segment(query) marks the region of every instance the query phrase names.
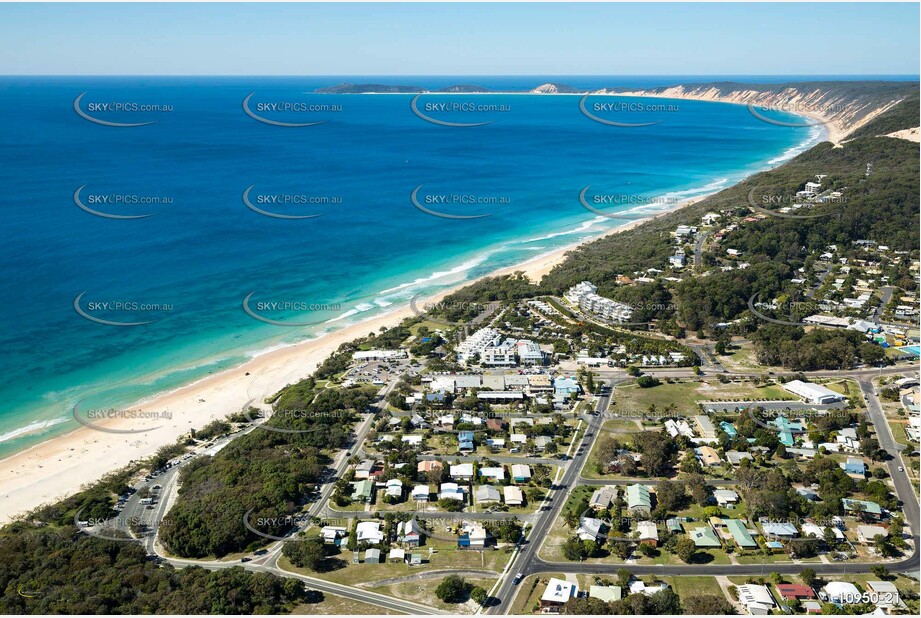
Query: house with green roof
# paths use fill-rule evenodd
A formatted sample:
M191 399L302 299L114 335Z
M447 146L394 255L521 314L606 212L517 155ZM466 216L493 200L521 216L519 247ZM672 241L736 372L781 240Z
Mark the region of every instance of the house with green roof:
M725 523L736 544L741 548L746 549L753 549L759 546L748 530L744 521L736 519L727 519Z
M367 503L371 501L374 484L371 480L362 480L353 482L352 481L353 492L351 497L352 501L359 502L363 502Z
M852 515L861 514L865 514L877 519L881 518L882 514L882 509L880 505L874 502L869 501L843 498L842 502L845 512Z
M719 548L722 546L721 542L716 533L710 526L702 526L688 531L688 535L694 542L696 547L701 548Z
M649 514L651 511L651 500L649 488L645 485L641 484L636 484L628 486L625 493L628 511L632 515Z

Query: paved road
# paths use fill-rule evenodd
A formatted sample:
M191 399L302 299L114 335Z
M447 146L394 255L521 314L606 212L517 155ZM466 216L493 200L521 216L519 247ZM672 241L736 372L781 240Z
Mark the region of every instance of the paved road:
M602 486L619 485L638 484L654 486L662 480L673 480L676 482L682 482L682 479L636 478L589 479L579 477L578 483L581 485ZM715 487L732 486L737 484L735 480L717 479L706 479L706 485Z
M272 564L244 563L169 559L165 561L179 568L190 566L198 566L211 570L216 570L240 566L250 571L270 573L281 577L297 579L303 581L308 588L393 610L410 614L445 614L449 613L429 606L404 600L374 592L303 575L283 570Z
M536 456L504 456L489 454L490 455L479 456L475 455L469 456L441 455L423 455L417 456L417 460L421 461L432 460L436 460L465 463L481 463L484 459L488 459L505 464L531 464L564 465L565 461L557 458Z
M375 605L386 609L409 614L442 614L447 613L432 607L296 573L281 569L278 564L284 542L276 542L263 554L246 563L214 560L190 560L171 558L164 555L164 549L158 544L155 528L145 542L148 552L177 568L196 566L208 569L220 569L238 567L251 571L270 573L280 577L299 579L312 589ZM333 463L334 473L330 478L334 480L343 474L348 465L349 453L357 454L373 425L374 412L366 415L348 447L342 451ZM159 481L163 486L162 494L163 498L158 505L155 518L157 524L162 521L164 513L168 510L173 486L178 480L178 466L168 470L169 476L161 475ZM317 516L326 508L326 504L334 489L334 482L329 482L322 487L319 498L308 511L310 515ZM395 385L396 380L380 391L375 407L379 409ZM292 532L292 538L297 532Z
M663 575L727 576L746 575L760 576L775 571L785 575L795 575L808 567L823 575L870 572L877 563L818 563L788 564L643 566L618 564L591 564L567 562L557 563L545 561L537 556L539 544L546 537L551 525L557 520L568 495L568 490L557 497L552 509L539 517L528 535L529 541L523 547L518 560L511 570L519 572L525 577L538 573L563 572L615 575L619 569L626 568L636 575ZM921 566L918 549L919 506L913 487L905 472L898 469L904 466L898 454L898 447L892 436L870 381L875 375L905 372L905 367L874 368L832 373L833 377L852 377L857 379L866 400L869 415L878 432L881 447L895 456L887 465L897 493L911 527L915 553L906 559L884 565L891 571L915 571ZM485 613L508 614L516 589L512 577L506 577L494 594L497 604L487 609ZM572 487L582 463L580 458L590 451L590 445L581 456L577 456L567 471L562 484L564 488ZM579 479L577 484L602 485L609 482ZM587 432L597 436L599 428L590 426ZM710 484L730 484L733 482L712 480ZM603 411L608 402L599 402L599 409ZM825 372L813 372L814 377ZM642 482L657 482L644 478Z
M696 270L703 264L702 253L703 245L707 237L713 232L709 231L699 233L695 243L694 254L694 266Z
M608 388L598 397L596 408L598 415L589 417L586 434L592 434L587 447L577 450L558 485L559 489L552 489L548 494L553 500L549 509L540 513L533 526L529 529L526 540L521 545L521 549L515 558L510 570L521 572L527 575L533 572L534 564L538 561L536 554L540 544L547 535L553 523L557 521L568 494L568 489L575 484L591 449L591 445L597 438L603 419L602 413L607 409L613 390L608 383ZM514 582L514 578L506 576L493 596L498 602L487 609L485 613L504 614L508 612L517 586Z
M892 457L886 464L890 476L906 517L906 521L910 527L916 549L921 535L921 512L915 491L915 486L909 478L905 468L905 464L901 456L901 451L904 447L895 441L870 378L857 381L867 405L869 419L876 430L877 438L881 448Z

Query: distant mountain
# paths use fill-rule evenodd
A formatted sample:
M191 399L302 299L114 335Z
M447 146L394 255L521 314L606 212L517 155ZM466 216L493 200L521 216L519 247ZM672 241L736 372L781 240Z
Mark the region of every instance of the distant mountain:
M321 94L354 94L377 93L420 93L426 91L422 88L417 86L403 85L367 84L342 84L318 89L314 92Z
M566 85L550 83L545 83L531 90L530 93L535 94L583 94L590 91L583 89L579 89Z
M821 119L837 129L839 138L847 135L903 102L917 96L919 85L915 82L863 81L815 81L811 82L789 82L774 84L755 84L732 82L695 83L642 89L608 88L598 91L598 94L618 94L624 96L639 96L728 102L805 113Z
M314 92L321 94L357 94L380 93L453 93L459 94L482 93L522 93L526 92L535 94L546 93L578 93L583 92L566 85L547 83L532 90L492 90L482 86L473 84L458 84L436 89L428 89L417 86L401 85L369 84L343 84L318 89Z
M435 92L448 93L489 93L494 91L478 85L453 85L438 90Z

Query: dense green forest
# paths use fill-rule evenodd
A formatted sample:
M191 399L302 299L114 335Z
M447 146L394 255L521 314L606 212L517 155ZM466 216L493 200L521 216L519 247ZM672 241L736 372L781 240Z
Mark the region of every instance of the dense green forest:
M224 556L229 553L255 548L268 542L244 527L244 515L252 509L250 522L269 522L257 527L260 531L277 536L285 534L292 525L286 518L299 511L306 494L320 479L329 462L329 452L345 447L358 411L366 409L373 399L367 390L316 389L312 379L307 379L284 390L276 400L274 413L267 426L281 431L259 428L234 440L215 456L196 458L182 470L179 496L160 530L162 542L171 552L184 557Z
M250 614L287 613L306 598L306 591L301 581L245 571L241 568L211 571L196 567L177 570L168 565L160 566L147 556L140 544L106 541L80 533L71 525L60 528L42 528L21 523L6 527L0 537L0 614Z

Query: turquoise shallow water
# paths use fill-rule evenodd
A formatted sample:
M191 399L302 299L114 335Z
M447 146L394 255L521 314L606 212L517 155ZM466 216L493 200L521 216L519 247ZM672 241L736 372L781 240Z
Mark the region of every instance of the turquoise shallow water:
M582 240L626 222L593 215L579 204L579 191L591 184L591 195L617 196L617 204L595 204L612 211L634 208L639 198L658 198L639 210L654 211L680 199L713 192L801 150L819 135L815 129L781 127L756 120L744 106L669 100L676 110L597 112L611 119L652 126L624 128L594 122L579 112L579 97L500 95L422 97L416 106L438 121L492 124L463 128L428 123L412 113L410 95L313 95L312 90L343 79L1 78L0 103L18 112L0 118L0 179L6 188L6 241L0 247L4 266L0 296L3 383L0 387L0 456L76 427L69 410L81 399L96 405L123 405L238 364L257 352L319 335L405 304L412 296L437 290ZM262 124L244 114L241 103L252 92L251 108L278 122L324 122L316 126L293 128ZM85 91L80 110L111 122L158 122L124 129L95 124L74 113L74 99ZM241 301L252 292L251 306L268 319L310 323L296 328L266 324L245 313ZM479 219L446 219L415 208L409 197L416 188L420 206L460 216L490 214ZM170 111L107 111L105 103L158 105ZM93 319L152 323L130 327L104 325L79 315L73 304L80 293L79 308ZM154 214L140 219L106 219L79 209L73 196L80 186L79 202L93 211L122 216ZM323 106L316 111L272 111L279 102ZM436 104L446 102L488 107L487 111L445 111ZM241 198L248 186L250 206L275 214L317 218L281 219L254 212ZM509 87L521 87L525 78L509 79Z

